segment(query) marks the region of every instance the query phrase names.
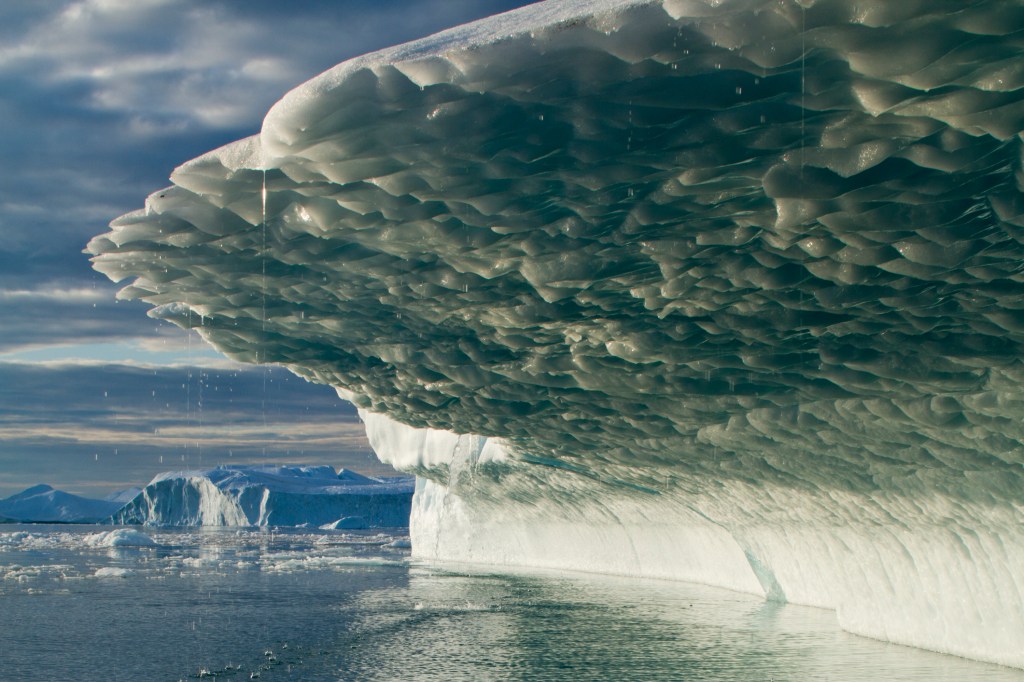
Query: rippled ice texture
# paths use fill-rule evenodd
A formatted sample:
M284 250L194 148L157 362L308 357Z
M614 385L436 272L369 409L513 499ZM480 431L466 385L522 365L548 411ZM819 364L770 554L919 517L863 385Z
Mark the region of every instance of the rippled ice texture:
M282 363L300 374L337 387L362 408L380 457L422 477L412 520L413 552L421 556L694 580L785 601L834 608L844 629L882 639L1024 667L1023 511L1024 206L1022 172L1024 6L1018 1L764 0L553 1L343 64L291 92L269 112L259 135L198 158L174 171L173 184L90 243L98 270L129 282L122 295L154 303L153 315L195 328L233 358Z
M373 533L146 530L157 546L110 548L95 540L107 529L36 527L0 532L0 679L165 680L197 678L204 670L229 679L247 679L256 671L262 680L565 680L833 680L1024 681L1020 671L888 645L842 633L827 611L760 601L752 596L678 583L537 572L503 575L409 564L406 550L390 546L399 536Z

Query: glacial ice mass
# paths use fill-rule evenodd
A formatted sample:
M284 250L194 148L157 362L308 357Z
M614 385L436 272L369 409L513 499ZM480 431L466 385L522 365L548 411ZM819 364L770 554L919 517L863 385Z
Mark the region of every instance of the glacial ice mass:
M0 501L0 523L107 523L155 526L276 526L321 527L333 529L401 528L408 527L414 484L412 476L375 478L327 466L232 465L206 469L165 472L158 475L144 488L132 488L115 493L103 500L86 498L54 489L47 485L37 485Z
M88 246L97 269L125 285L122 296L151 302L153 316L196 329L223 353L243 361L279 363L312 380L332 385L359 406L379 457L419 476L412 517L413 553L420 557L556 567L691 580L834 610L846 630L881 639L1024 668L1024 365L1024 168L1024 4L1016 0L649 0L549 1L342 64L288 93L268 114L260 134L187 162L141 211L122 216Z
M113 523L158 526L320 526L329 524L334 528L355 529L408 527L413 487L412 477L376 479L345 470L337 472L330 466L263 466L227 466L210 469L163 473L157 476L133 499L113 515Z

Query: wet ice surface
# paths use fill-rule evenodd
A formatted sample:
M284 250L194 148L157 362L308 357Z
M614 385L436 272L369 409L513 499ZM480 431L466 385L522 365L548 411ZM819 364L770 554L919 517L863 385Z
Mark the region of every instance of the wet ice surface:
M737 593L678 583L535 571L501 576L448 564L443 567L409 563L403 533L216 530L146 530L155 546L103 546L109 527L9 526L0 534L0 678L24 680L80 679L163 680L210 678L334 680L692 679L697 680L1024 680L1022 672L872 641L841 632L828 611L769 603Z

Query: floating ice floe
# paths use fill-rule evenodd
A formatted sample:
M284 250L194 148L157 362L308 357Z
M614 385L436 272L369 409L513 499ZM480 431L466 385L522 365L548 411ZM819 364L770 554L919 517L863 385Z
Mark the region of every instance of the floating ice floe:
M11 564L9 565L0 565L0 579L21 583L37 581L41 579L54 579L61 580L78 575L74 566L66 564L33 564L27 565Z
M101 567L95 571L94 576L102 578L106 577L119 578L126 578L134 574L134 570L118 567Z
M406 565L406 561L379 557L337 556L320 556L282 557L266 557L261 564L261 569L265 571L278 572L297 572L313 570L349 570L360 567L402 566Z
M97 533L83 537L84 544L88 546L113 548L120 547L151 547L160 546L150 536L136 529L121 528L115 530Z

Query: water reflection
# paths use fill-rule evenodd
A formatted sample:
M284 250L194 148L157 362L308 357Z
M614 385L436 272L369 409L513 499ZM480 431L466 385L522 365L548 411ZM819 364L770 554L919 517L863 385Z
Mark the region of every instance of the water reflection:
M863 639L838 630L833 612L771 603L732 592L679 583L536 571L508 575L460 567L407 564L408 550L394 546L397 536L327 532L258 533L151 530L156 547L97 548L88 541L99 528L35 527L29 532L0 532L0 680L38 681L59 679L154 680L196 677L200 672L244 679L257 672L261 682L276 680L538 680L851 681L855 680L1024 682L1023 672Z
M514 576L448 571L413 567L407 588L361 593L357 603L358 616L342 647L349 653L337 672L341 680L415 679L420 680L698 680L702 681L775 680L938 680L1024 680L1022 672L869 640L839 631L834 614L824 610L777 604L717 589L668 582L526 572Z

